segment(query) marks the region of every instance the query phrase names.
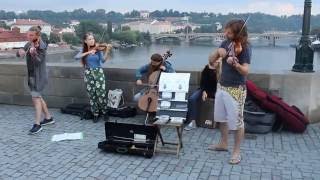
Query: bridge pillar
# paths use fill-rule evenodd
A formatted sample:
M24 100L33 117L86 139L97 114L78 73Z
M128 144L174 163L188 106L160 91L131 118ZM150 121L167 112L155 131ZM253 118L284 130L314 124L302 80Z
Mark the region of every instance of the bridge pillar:
M190 38L189 34L186 34L185 37L185 41L186 43L190 43Z
M276 45L276 36L274 34L271 39L272 39L272 46L275 47Z
M151 36L151 42L154 43L156 42L156 40L155 36Z

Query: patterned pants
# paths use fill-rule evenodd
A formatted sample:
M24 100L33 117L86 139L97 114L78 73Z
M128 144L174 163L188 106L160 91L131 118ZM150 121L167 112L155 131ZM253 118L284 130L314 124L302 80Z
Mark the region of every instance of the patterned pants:
M216 122L224 122L228 123L229 130L239 130L240 128L244 128L244 119L243 114L245 101L247 92L246 93L246 89L244 86L234 87L225 87L218 84L218 88L216 93L215 100L214 118Z
M84 80L86 84L86 87L90 101L91 109L94 115L99 115L100 113L105 114L107 113L107 104L106 87L105 76L102 68L95 68L93 69L86 69L85 72Z

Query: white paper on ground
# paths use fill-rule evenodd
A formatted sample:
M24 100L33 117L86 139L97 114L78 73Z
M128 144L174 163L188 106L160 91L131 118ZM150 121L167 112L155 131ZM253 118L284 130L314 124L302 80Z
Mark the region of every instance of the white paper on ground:
M77 133L67 133L55 135L53 135L51 141L58 142L58 141L69 140L79 140L83 139L83 133L81 132Z

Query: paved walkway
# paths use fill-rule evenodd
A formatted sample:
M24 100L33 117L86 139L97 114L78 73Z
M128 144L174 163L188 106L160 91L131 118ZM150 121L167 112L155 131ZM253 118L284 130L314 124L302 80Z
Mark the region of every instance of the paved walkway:
M39 179L157 179L235 179L253 180L264 179L268 180L273 179L309 179L320 180L320 124L310 125L307 131L302 135L283 132L264 135L258 135L256 139L246 139L242 147L243 155L243 162L237 166L232 166L227 163L230 154L226 152L212 152L207 150L207 146L213 141L217 141L220 137L216 130L212 130L199 128L194 131L184 133L184 148L179 159L175 155L163 154L158 154L152 159L122 155L105 153L97 149L97 142L104 140L104 126L102 121L95 125L90 121L81 121L76 117L62 114L56 109L52 109L56 121L55 125L45 127L42 133L35 136L27 135L33 119L33 109L28 107L0 105L0 179L28 179L32 180ZM63 142L50 142L52 135L65 132L85 132L84 140ZM138 117L133 120L129 119L123 120L129 122L143 122L143 117ZM165 137L174 138L174 131L166 130Z

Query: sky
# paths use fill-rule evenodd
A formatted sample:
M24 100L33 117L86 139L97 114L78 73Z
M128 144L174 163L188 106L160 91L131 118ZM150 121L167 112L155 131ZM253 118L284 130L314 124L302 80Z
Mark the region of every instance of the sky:
M188 12L192 11L199 12L209 12L226 14L230 12L238 13L255 12L260 12L275 15L285 15L302 14L304 5L304 0L231 0L227 1L223 0L2 0L0 9L11 11L21 12L29 10L50 10L57 11L72 10L80 8L87 10L105 9L107 11L129 12L134 9L137 10L149 10L151 11L156 10L171 9ZM312 14L320 14L320 0L313 0Z

